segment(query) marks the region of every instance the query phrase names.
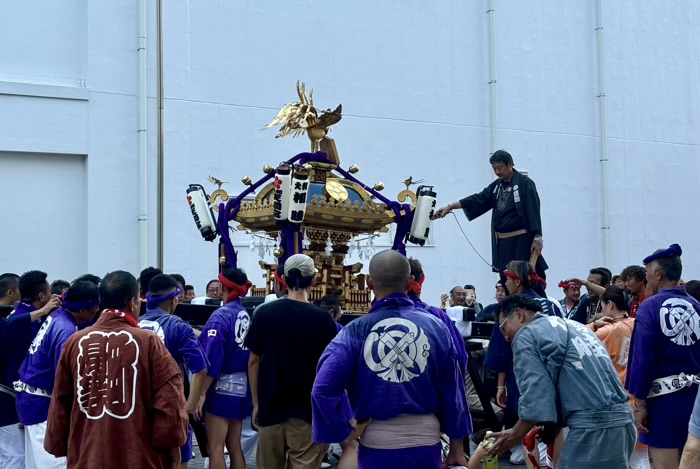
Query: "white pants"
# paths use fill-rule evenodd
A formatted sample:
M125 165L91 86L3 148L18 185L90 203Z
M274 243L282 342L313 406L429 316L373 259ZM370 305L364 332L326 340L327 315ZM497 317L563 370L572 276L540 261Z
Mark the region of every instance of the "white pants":
M47 422L43 422L35 425L29 425L25 427L25 449L26 447L25 459L26 469L66 469L67 465L67 461L65 457L58 458L47 452L44 448L44 444Z
M24 469L25 465L25 449L24 432L18 428L18 423L6 426L0 427L0 469Z

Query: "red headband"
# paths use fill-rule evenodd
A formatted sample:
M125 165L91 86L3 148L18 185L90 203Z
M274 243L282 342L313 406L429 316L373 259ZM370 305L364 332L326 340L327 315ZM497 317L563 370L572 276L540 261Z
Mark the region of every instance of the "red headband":
M218 277L219 280L222 285L232 291L226 299L226 303L227 303L247 294L252 284L249 280L243 285L239 285L225 277L221 272Z
M546 288L547 285L545 280L541 278L538 274L533 272L529 277L529 280L532 286L536 286L538 283L543 285L543 288ZM509 278L516 280L522 280L518 275L506 269L504 271L504 275Z
M273 275L274 275L275 280L281 285L286 288L286 284L284 280L279 274L277 270L275 270Z
M509 278L516 280L521 280L521 278L519 276L512 272L511 273L508 269L504 270L504 275Z
M420 295L422 291L422 285L424 282L425 278L425 274L424 273L418 281L414 279L413 283L411 287L411 292L418 296L420 296Z
M561 281L558 285L559 287L564 289L567 290L573 287L574 288L580 288L580 286L578 285L572 284L567 282Z

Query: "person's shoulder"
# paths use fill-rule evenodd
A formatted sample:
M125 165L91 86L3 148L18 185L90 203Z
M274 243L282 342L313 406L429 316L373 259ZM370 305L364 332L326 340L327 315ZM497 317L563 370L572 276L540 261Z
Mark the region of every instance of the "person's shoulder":
M54 332L59 332L67 330L75 329L77 327L75 321L68 316L61 314L56 314L52 313L52 314L48 316L46 320L51 319L49 326L48 324L49 331Z
M269 310L269 309L273 304L278 302L282 300L282 298L278 298L278 299L268 301L260 304L255 307L253 311L253 315L252 316L256 317L261 314L264 316L265 312Z
M562 308L558 301L552 298L548 297L545 299L549 305L552 311L553 315L562 316L563 314Z
M162 344L163 342L159 337L150 330L142 329L138 327L129 327L116 332L119 334L125 334L133 336L135 340L149 342L154 339ZM109 334L109 332L106 333Z
M260 323L270 321L274 322L276 317L286 315L291 309L295 311L294 306L287 298L280 298L266 303L260 304L254 311L252 318L253 322L260 324Z
M208 319L205 324L205 327L210 326L217 325L225 323L225 318L228 313L229 312L221 307L215 310Z
M525 186L525 187L530 186L535 186L534 182L529 176L524 174L520 172L517 172L519 179L519 184Z
M131 335L136 343L139 344L142 349L148 349L153 354L158 355L167 354L167 356L171 356L171 355L162 339L156 334L149 330L130 327L132 328L125 329L121 331Z
M445 320L450 321L449 317L442 311L439 313L429 306L428 308L424 309L416 307L406 310L402 310L400 315L389 314L385 319L390 320L395 317L397 319L397 323L401 321L410 321L422 329L427 329L425 333L439 334L445 331L449 334L449 331L445 323Z
M294 307L294 302L285 297L286 298L280 298L260 304L256 309L255 314L263 313L267 313L271 312L285 310Z
M546 331L559 327L563 330L566 330L567 324L571 323L571 321L560 318L560 317L548 315L545 313L537 313L537 315L517 333L513 341L519 337L534 339L538 338L539 336L546 335Z
M427 321L436 321L442 324L444 323L443 319L446 318L449 320L446 313L438 308L432 306L428 306L425 308L421 308L415 307L410 313L416 314L420 314L421 321L425 319ZM429 314L424 314L427 312Z
M87 334L91 328L85 328L87 329L80 330L70 335L70 336L66 341L64 345L64 350L69 350L77 346L77 345Z
M619 323L610 324L600 327L596 330L592 331L601 341L605 341L608 337L617 332L616 329L620 328L619 327Z
M447 316L446 312L441 309L437 307L428 305L425 309L428 313L430 313L433 317L437 318L442 321L451 321L449 317Z
M614 323L616 333L622 336L631 336L634 326L635 318L628 317Z
M194 332L191 325L181 318L173 315L169 315L169 319L168 320L170 325L174 328L183 336L191 334L194 336Z
M532 321L517 332L512 341L512 350L529 348L536 344L542 333L540 329L542 322L540 321Z

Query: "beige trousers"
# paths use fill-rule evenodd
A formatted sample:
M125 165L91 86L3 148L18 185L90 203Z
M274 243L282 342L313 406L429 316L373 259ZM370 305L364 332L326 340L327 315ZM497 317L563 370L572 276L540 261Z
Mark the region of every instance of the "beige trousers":
M266 427L259 427L259 435L257 457L257 469L264 469L319 469L324 456L328 450L328 445L314 444L312 440L312 429L311 424L300 419L292 418L283 423Z

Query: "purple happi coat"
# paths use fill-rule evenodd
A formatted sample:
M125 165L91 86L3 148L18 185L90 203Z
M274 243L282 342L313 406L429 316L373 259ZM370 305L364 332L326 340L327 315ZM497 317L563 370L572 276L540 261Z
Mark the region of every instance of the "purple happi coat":
M626 386L630 393L640 399L646 399L648 434L639 434L639 441L652 447L663 448L683 448L688 434L688 425L695 398L698 392L698 384L693 384L671 393L649 398L650 391L656 387L653 380L681 374L680 373L700 375L700 304L680 286L661 290L641 304L636 314L628 366Z
M216 379L209 389L205 406L207 411L221 417L241 420L252 414L252 399L247 378L247 370L250 351L243 345L250 325L250 317L242 304L240 298L227 303L213 313L204 327L200 336L200 342L204 350L209 363L208 374Z
M63 347L68 339L78 330L75 317L62 307L60 307L44 320L29 348L27 355L20 368L16 390L18 391L16 404L20 422L24 425L32 425L47 421L51 394L53 388L57 366Z
M434 414L439 419L441 428L450 438L461 439L471 434L472 428L466 400L464 384L454 343L446 326L438 319L417 308L406 294L393 294L377 301L367 315L348 324L329 345L321 357L312 394L313 424L313 441L320 443L341 442L351 434L350 419L365 420L390 420L405 414L424 415ZM393 450L382 450L360 447L359 464L361 468L379 467L390 459L395 463L401 461L401 467L440 467L439 445ZM410 465L403 464L409 456L414 459Z

